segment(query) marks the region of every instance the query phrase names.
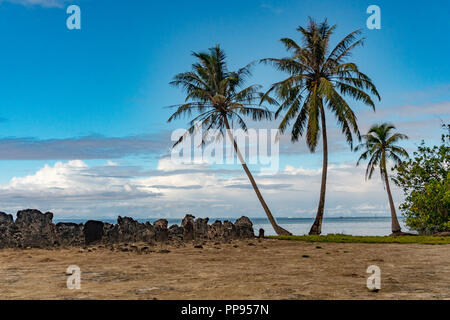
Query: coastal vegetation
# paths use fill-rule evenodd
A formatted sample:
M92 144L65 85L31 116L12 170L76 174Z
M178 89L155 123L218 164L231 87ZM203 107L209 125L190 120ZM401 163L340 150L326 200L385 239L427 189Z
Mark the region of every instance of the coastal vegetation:
M230 122L235 123L243 130L247 132L247 126L242 116L249 116L255 121L272 119L272 113L266 108L259 106L256 102L263 96L259 91L262 86L256 85L244 86L245 80L251 75L250 64L236 71L228 71L226 56L223 50L218 45L209 49L209 52L195 53L192 55L199 61L192 65L192 71L181 73L175 76L171 84L184 89L187 95L184 103L177 105L177 109L168 120L168 123L182 116L189 116L193 112L199 113L190 122L190 126L185 135L181 136L175 145L181 142L189 135L194 133L199 127L205 130L207 135L209 130L216 130L223 136L226 131L244 170L247 175L256 194L272 226L278 235L286 235L291 234L277 224L255 181L240 151L231 131ZM206 138L205 134L202 138L203 145Z
M450 231L450 220L449 216L450 198L450 181L448 174L450 159L450 125L442 125L447 132L441 136L441 144L430 147L426 146L424 140L419 146L417 150L413 153L413 158L398 164L393 168L395 175L393 179L396 185L403 189L405 198L404 202L400 205L407 226L413 230L415 230L422 234L428 234L445 231Z
M406 135L393 132L395 125L387 123L373 125L365 135L361 136L356 115L350 104L358 102L368 106L375 111L375 103L372 97L381 98L371 78L362 72L357 65L348 60L354 48L362 45L361 30L355 30L340 40L333 49L329 44L337 25L330 26L326 20L320 23L310 19L308 26L297 29L302 38L300 44L289 38L280 39L290 56L283 58L264 58L259 63L271 65L289 76L283 80L275 83L264 93L260 91L262 87L255 84L246 86L245 82L250 76L252 63L235 71L228 71L225 52L217 45L206 52L192 54L198 60L192 66L192 70L176 75L170 84L182 88L186 93L185 102L174 106L178 109L169 117L168 122L196 113L191 120L185 135L181 136L174 146L199 129L207 133L202 136L203 146L212 130L221 138L227 134L233 144L237 156L276 234L280 236L291 236L289 232L278 225L240 151L231 130L236 125L246 132L247 126L244 117L249 117L254 121L269 121L280 118L279 129L281 134L290 129L291 142L297 142L303 135L310 151L315 152L322 138L322 166L320 195L316 216L308 235L321 235L324 214L328 163L327 113L333 114L351 150L356 139L359 143L354 151L362 151L357 164L367 159L366 179L370 179L375 169L379 169L382 180L387 193L391 216L392 233L398 235L402 233L391 191L388 172L389 163L393 163L396 176L392 178L396 185L402 188L406 197L400 208L409 228L425 234L449 230L448 206L450 201L448 172L449 152L449 134L442 136L442 145L429 148L423 143L414 154L415 158L410 160L406 150L398 145L399 141L407 139ZM264 104L278 106L274 114Z
M417 244L450 244L450 237L446 236L425 236L421 235L415 236L410 235L408 236L357 236L341 234L327 234L329 235L324 235L280 236L268 236L267 238L273 239L312 242L344 243L369 243L373 244L378 243Z
M281 41L291 56L287 58L272 58L262 59L263 63L270 64L289 75L286 79L272 85L263 97L262 101L271 100L269 95L273 93L280 104L274 116L278 117L285 111L279 127L281 133L285 132L292 121L291 140L295 142L306 133L306 142L311 152L316 151L321 134L323 159L320 197L316 217L309 234L314 235L321 233L322 223L324 214L328 161L328 144L326 120L326 108L336 117L337 122L351 147L353 146L353 135L360 138L356 116L345 97L361 102L375 110L375 105L371 97L373 95L381 99L379 94L371 79L365 74L361 72L356 64L348 61L353 49L363 44L363 39L359 38L361 30L355 30L346 36L331 50L330 45L331 37L336 29L336 25L330 26L327 22L317 23L312 18L306 28L301 27L297 28L302 37L302 43L298 44L292 39L284 37Z
M358 166L362 160L370 158L367 166L365 178L370 180L374 171L378 166L380 174L387 192L391 214L391 221L392 233L401 233L401 228L397 216L393 199L390 187L387 169L387 161L388 159L399 165L402 163L401 157L409 158L409 156L406 150L396 144L399 140L409 139L406 135L399 133L392 133L396 126L386 123L379 125L373 125L369 130L367 134L362 137L364 141L355 148L355 151L364 150L359 159L356 165Z

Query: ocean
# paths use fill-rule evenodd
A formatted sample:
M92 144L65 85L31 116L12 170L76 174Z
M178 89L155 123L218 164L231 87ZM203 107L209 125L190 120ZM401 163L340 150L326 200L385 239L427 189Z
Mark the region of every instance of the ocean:
M338 218L324 218L322 226L322 234L342 234L368 236L383 236L391 234L391 217L340 217ZM295 235L301 235L308 234L310 228L315 218L277 218L278 224ZM255 234L257 235L260 228L265 229L265 235L276 235L267 218L250 218L253 223ZM54 219L55 223L60 222L67 222L84 223L87 219ZM237 218L212 218L208 223L212 223L216 220L224 221L227 220L234 222ZM167 218L169 225L176 224L180 225L182 219L171 219ZM100 218L96 220L99 220L110 223L116 223L117 219ZM135 219L142 223L147 221L154 222L157 218L153 219ZM402 220L400 218L400 223L402 227L402 231L409 231Z
M341 218L324 218L322 225L322 234L342 234L366 236L383 236L391 234L391 217L343 217ZM314 221L314 218L279 218L277 221L279 225L295 235L303 235L308 233ZM258 233L259 228L263 228L266 235L276 235L268 220L259 218L253 220L255 233ZM403 221L399 220L401 226L403 231L409 231Z

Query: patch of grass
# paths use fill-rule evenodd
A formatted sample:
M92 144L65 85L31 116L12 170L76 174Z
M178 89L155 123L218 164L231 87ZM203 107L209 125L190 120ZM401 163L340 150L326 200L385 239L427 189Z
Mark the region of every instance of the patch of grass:
M268 236L267 238L273 239L312 242L346 243L387 243L410 244L429 244L433 245L438 244L440 245L445 244L450 244L450 237L421 236L355 236L340 234L330 234L328 235L320 236L314 235L292 236Z

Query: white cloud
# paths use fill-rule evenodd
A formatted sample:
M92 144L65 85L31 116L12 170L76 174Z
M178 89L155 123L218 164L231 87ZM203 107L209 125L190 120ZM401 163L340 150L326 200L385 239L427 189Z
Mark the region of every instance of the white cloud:
M266 9L277 15L281 14L285 11L282 8L274 6L270 4L264 3L263 2L260 6L261 8Z
M68 216L73 217L114 217L118 215L127 215L141 218L158 217L179 218L190 212L196 216L221 217L237 217L243 215L254 217L264 217L264 213L244 172L232 170L233 175L224 176L220 170L215 170L207 165L175 165L168 159L160 159L157 170L150 173L116 165L90 167L84 161L76 160L63 163L59 162L52 166L47 165L31 175L11 179L10 183L0 187L1 210L13 213L17 210L30 207L54 212L56 217ZM357 168L352 164L343 164L338 166L330 165L329 169L327 189L326 216L364 215L388 215L387 196L379 178L375 177L370 181L364 181L364 167ZM314 216L319 195L321 170L312 170L290 165L275 175L255 175L256 180L274 215L278 217L309 217ZM398 205L399 192L392 185Z
M0 0L0 4L2 2L8 2L22 5L27 6L40 6L46 8L63 8L66 3L68 3L68 0Z
M130 179L117 176L103 175L94 170L81 160L75 160L64 163L58 162L52 166L46 165L33 174L22 177L13 177L7 186L0 186L0 200L2 204L12 209L35 207L47 210L54 210L56 214L60 208L65 213L68 207L73 207L72 212L76 214L79 209L86 212L85 207L102 208L102 203L106 203L106 208L111 202L124 203L132 203L134 199L157 196L157 193L145 190L141 190L139 184L135 183Z
M296 168L290 165L287 165L285 168L285 173L293 175L297 175L299 174L309 176L315 176L321 173L321 169L314 170L312 169L306 169L299 167L300 168Z
M431 120L442 118L440 119L449 119L450 101L443 101L443 102L431 104L419 105L409 105L397 106L388 108L378 109L375 113L367 111L363 112L363 117L368 117L366 118L385 120L391 118L400 117L403 121L410 120L424 120L424 118Z

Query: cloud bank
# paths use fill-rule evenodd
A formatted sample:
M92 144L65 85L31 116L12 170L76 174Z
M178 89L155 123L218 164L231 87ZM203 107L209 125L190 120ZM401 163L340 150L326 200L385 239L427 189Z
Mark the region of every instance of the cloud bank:
M174 164L168 157L160 160L155 170L146 171L138 167L123 167L110 162L102 166L89 166L81 160L59 162L52 166L46 165L33 174L21 177L15 177L7 184L0 187L0 196L1 210L13 213L27 207L53 211L56 217L115 217L120 214L141 218L159 217L178 218L190 213L198 216L221 217L237 217L243 215L254 217L264 217L264 213L243 171L233 170L215 170L206 164L186 165ZM372 181L364 182L364 168L355 168L353 164L343 164L338 166L330 165L328 178L326 216L370 216L376 215L385 216L389 213L386 195L380 179L374 177ZM269 174L254 176L273 213L278 217L314 217L318 198L321 171L292 166L288 166L273 176ZM394 190L395 197L399 200L399 190Z
M166 157L171 148L170 132L162 132L158 134L121 137L106 137L98 135L64 139L0 138L0 160L61 160L52 166L46 165L30 175L13 177L8 183L0 186L0 210L12 213L27 207L54 212L57 217L114 217L118 215L127 215L139 218L161 217L178 218L190 213L198 216L221 217L237 217L243 215L254 217L264 217L264 213L243 171L237 166L221 168L202 163L186 165L176 164ZM289 140L289 135L281 136L280 155L284 166L275 174L259 174L254 170L256 180L274 215L278 217L314 217L319 194L321 169L309 168L312 158L303 139L293 145ZM331 153L340 153L330 157L330 161L338 161L338 165L330 163L327 189L326 216L389 216L389 211L386 193L380 179L376 176L370 181L364 181L364 166L356 168L355 163L346 159L356 160L357 155L351 153L337 127L330 125L329 132ZM423 139L428 142L439 139L441 133L440 122L449 120L450 101L419 106L412 105L380 110L376 113L362 111L359 118L362 133L372 124L391 119L399 131L410 136L409 147ZM140 156L153 155L160 159L155 169L149 169L138 165L122 166L113 160L136 155ZM89 166L84 160L103 159L106 163L102 166ZM401 202L401 192L392 185L396 204ZM320 147L313 157L320 158Z
M78 159L82 160L95 159L116 159L132 155L162 153L169 152L171 144L170 137L167 132L163 132L153 135L143 135L123 137L105 137L100 135L96 135L63 139L48 139L24 138L4 138L0 139L0 160L65 160Z
M0 4L2 2L8 2L25 6L40 6L44 8L62 8L70 1L66 0L0 0Z

